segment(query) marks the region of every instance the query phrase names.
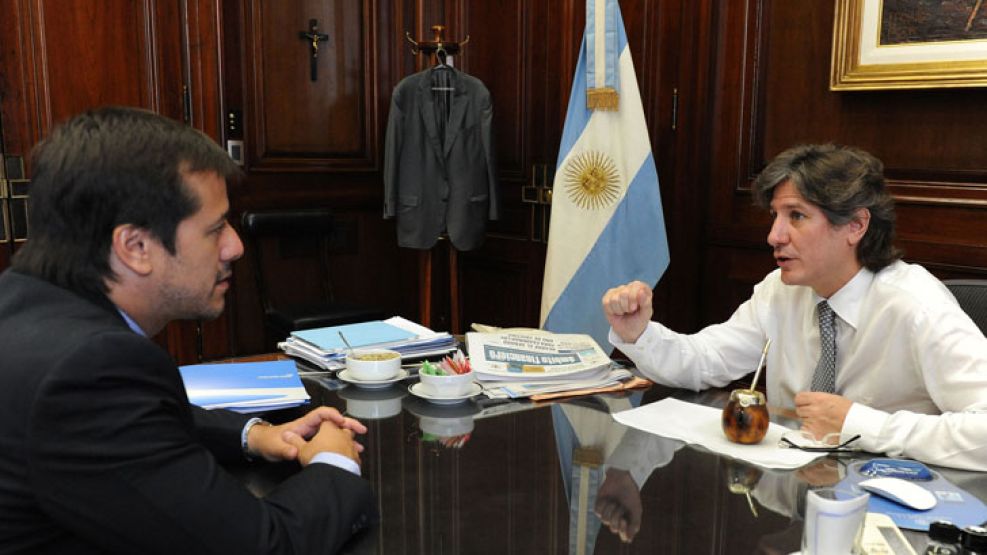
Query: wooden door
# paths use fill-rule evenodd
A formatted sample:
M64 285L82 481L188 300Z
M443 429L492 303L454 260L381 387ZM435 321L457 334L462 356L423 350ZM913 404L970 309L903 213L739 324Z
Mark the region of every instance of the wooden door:
M28 239L26 209L29 200L30 149L58 123L86 109L110 104L142 107L190 123L218 138L220 128L218 60L218 25L215 0L156 1L106 0L1 0L4 32L0 34L0 127L6 172L0 178L0 214L3 220L0 235L0 269L6 268L17 246ZM183 323L170 325L158 339L183 363L229 354L229 337L225 317L210 323Z

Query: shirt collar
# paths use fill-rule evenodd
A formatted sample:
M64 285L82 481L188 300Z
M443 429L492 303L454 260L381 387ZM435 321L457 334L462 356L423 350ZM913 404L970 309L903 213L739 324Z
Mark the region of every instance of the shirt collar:
M816 305L823 300L827 300L831 308L838 317L856 330L859 316L864 297L874 279L874 272L862 267L850 281L827 299L821 297L813 293Z
M119 313L125 321L130 328L136 333L142 336L147 337L146 333L142 330L138 324L123 310L118 307L116 307Z

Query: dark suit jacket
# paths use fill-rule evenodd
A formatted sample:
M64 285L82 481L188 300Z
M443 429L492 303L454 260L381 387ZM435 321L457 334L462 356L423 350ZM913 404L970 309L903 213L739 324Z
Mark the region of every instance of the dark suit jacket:
M246 418L231 412L202 410L189 405L178 370L169 355L153 342L131 331L107 299L91 301L44 281L8 270L0 277L0 552L239 553L327 553L335 550L371 518L375 510L369 484L361 478L329 465L311 464L284 482L264 499L258 499L218 465L218 460L241 457L240 434Z
M479 80L452 68L433 68L404 78L393 91L386 136L384 179L385 189L384 218L397 217L398 246L420 249L430 249L443 231L447 231L453 246L462 251L474 249L483 244L487 219L498 219L498 201L492 131L492 109L489 91ZM447 107L442 104L445 92L431 90L434 85L449 86Z

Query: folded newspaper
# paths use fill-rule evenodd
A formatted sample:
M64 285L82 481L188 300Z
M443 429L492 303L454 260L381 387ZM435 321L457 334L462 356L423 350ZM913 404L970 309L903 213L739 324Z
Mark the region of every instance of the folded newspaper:
M488 398L519 398L540 394L613 385L630 378L632 374L625 369L614 367L610 359L588 334L558 334L536 330L483 333L473 332L467 333L467 347L477 380L481 382Z

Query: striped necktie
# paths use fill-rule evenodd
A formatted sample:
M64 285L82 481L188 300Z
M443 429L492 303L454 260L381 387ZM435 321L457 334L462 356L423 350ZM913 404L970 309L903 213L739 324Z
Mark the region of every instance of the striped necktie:
M820 332L821 354L812 381L811 390L830 393L835 393L836 361L836 337L835 314L826 300L822 300L817 306Z

